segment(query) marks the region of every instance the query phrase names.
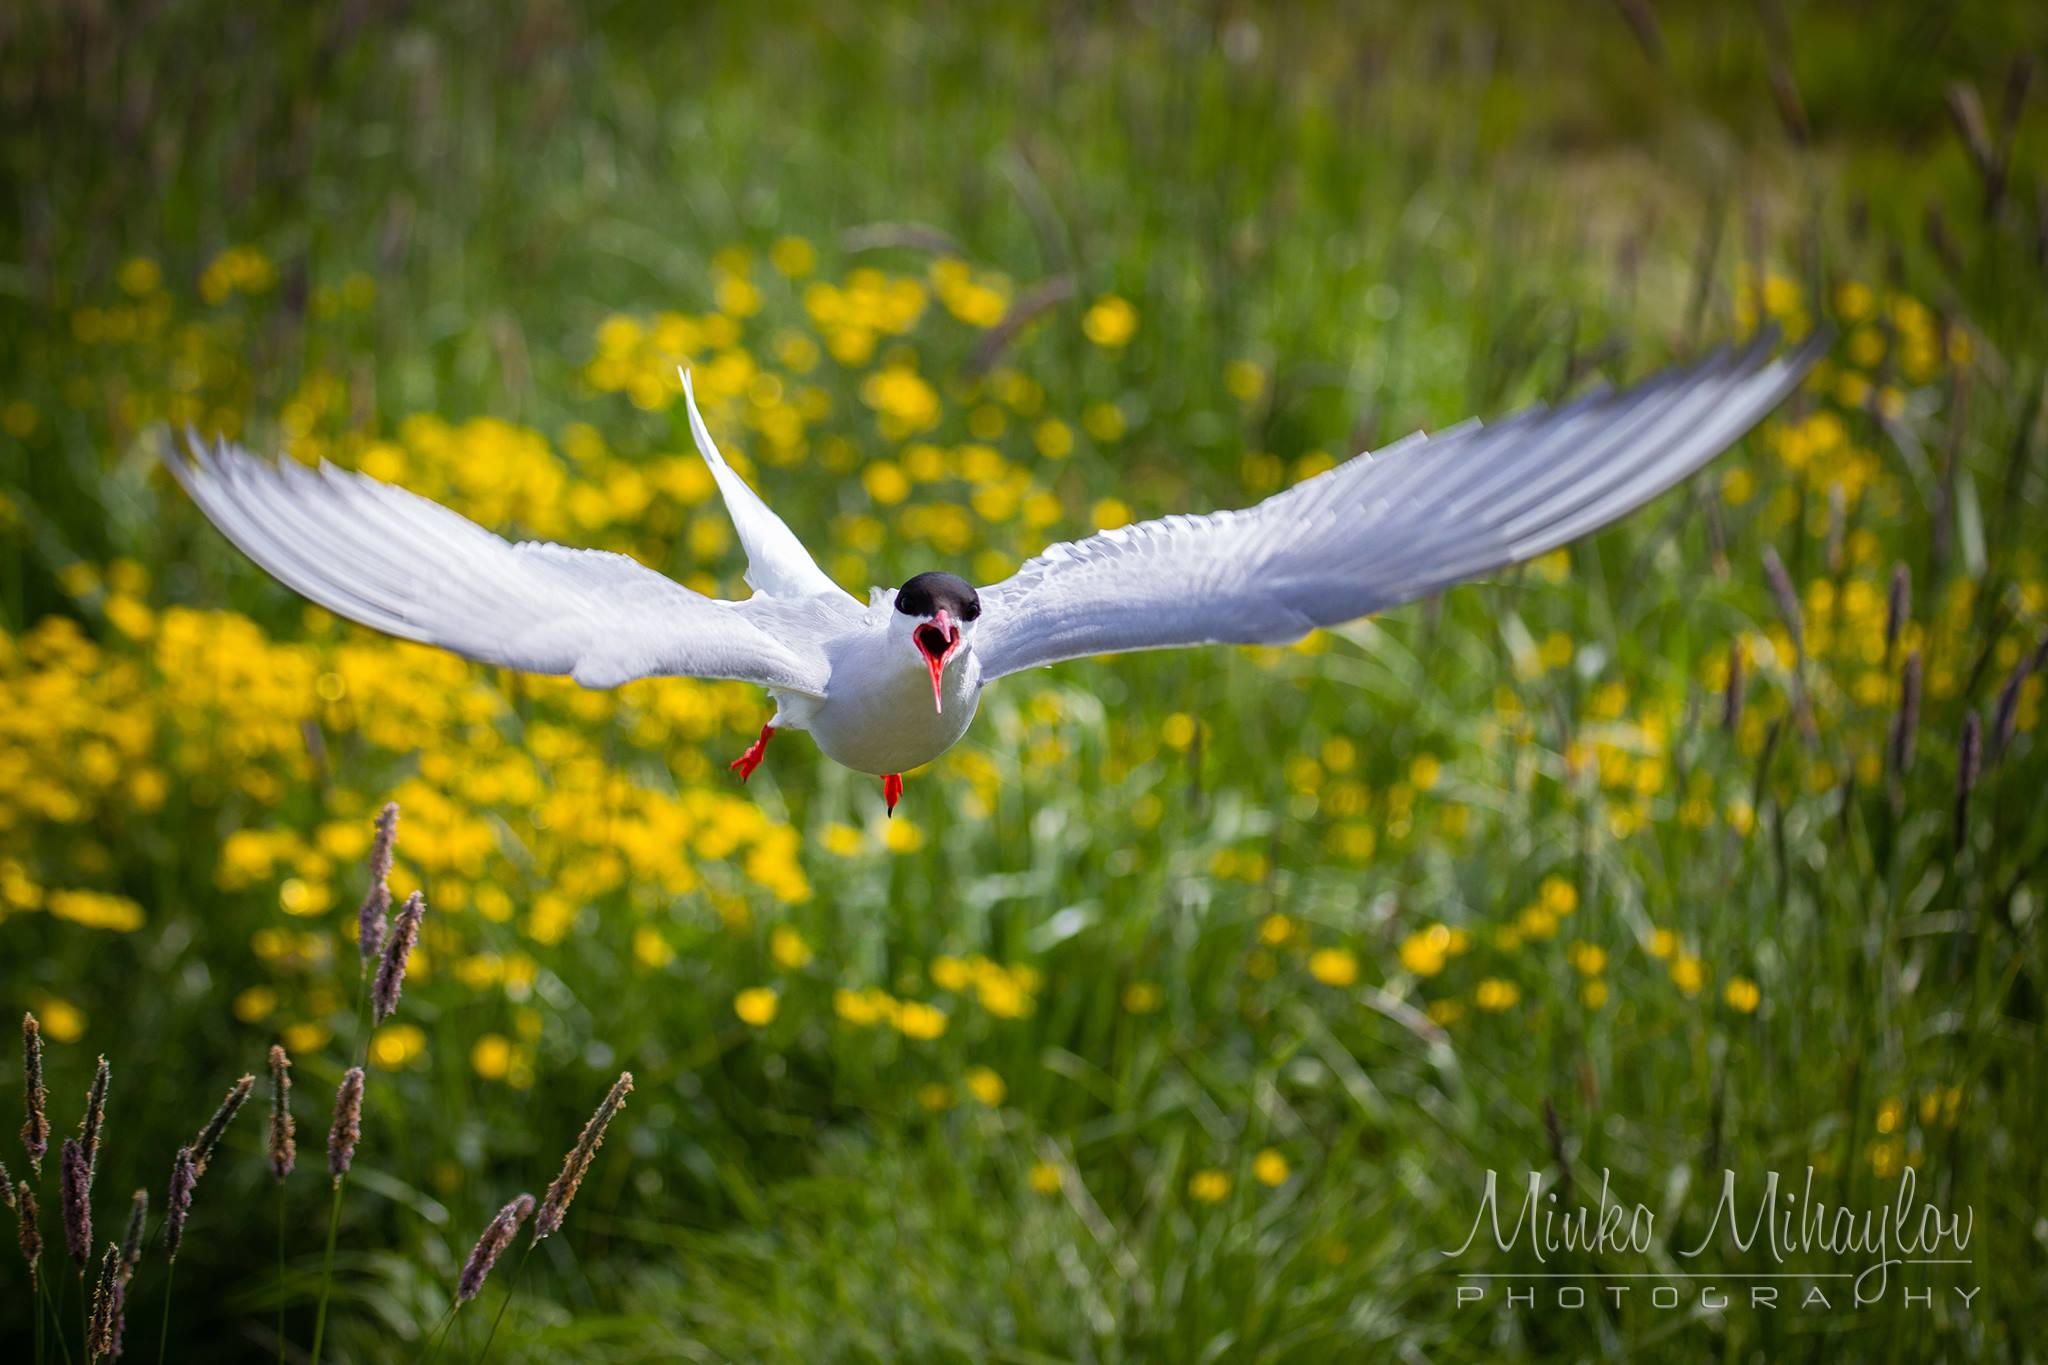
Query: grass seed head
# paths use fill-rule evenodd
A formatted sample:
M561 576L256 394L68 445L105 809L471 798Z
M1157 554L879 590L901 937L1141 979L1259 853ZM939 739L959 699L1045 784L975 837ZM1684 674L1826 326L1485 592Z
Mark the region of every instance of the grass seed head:
M1802 617L1798 597L1788 572L1775 547L1766 545L1763 554L1763 562L1766 574L1784 624L1792 640L1796 661L1803 662L1804 652Z
M290 1060L282 1045L273 1044L269 1051L269 1064L273 1085L273 1099L269 1133L269 1158L274 1177L281 1182L290 1174L296 1163L295 1124L290 1107Z
M174 1261L180 1247L184 1228L190 1212L193 1193L198 1175L198 1166L192 1147L183 1147L177 1153L167 1192L167 1212L164 1232L165 1246L168 1258Z
M38 1266L42 1248L39 1224L39 1208L32 1189L24 1183L17 1191L18 1243L33 1276Z
M121 1274L122 1254L119 1246L109 1242L103 1255L92 1298L91 1314L86 1342L88 1359L94 1361L111 1359L115 1355L116 1323L121 1293Z
M1838 482L1829 485L1829 515L1827 529L1825 562L1831 574L1841 575L1844 565L1844 540L1846 532L1846 495L1842 484Z
M1966 715L1958 746L1958 767L1954 819L1954 837L1958 848L1966 841L1969 804L1981 772L1982 740L1981 720L1973 708Z
M39 1177L43 1158L47 1151L49 1129L46 1113L46 1091L43 1075L40 1025L33 1013L24 1013L22 1026L23 1038L26 1119L22 1131L22 1140L34 1174Z
M252 1093L254 1074L245 1074L236 1081L190 1147L195 1176L203 1174L226 1129Z
M124 1279L133 1275L141 1256L149 1201L146 1188L138 1188L133 1192L129 1218L121 1246Z
M1921 697L1921 657L1918 650L1909 653L1901 672L1900 698L1890 737L1889 755L1893 777L1903 783L1914 764Z
M2001 688L1996 703L1992 728L1991 755L1994 761L2001 758L2016 735L2020 694L2035 668L2048 653L2048 631L2044 631L2037 641L2035 648L2020 659Z
M376 831L368 862L369 885L358 913L358 935L360 956L365 963L377 958L382 948L390 902L389 877L392 869L399 809L397 803L389 802L382 809L376 821Z
M607 1125L624 1105L626 1095L634 1088L631 1072L622 1072L587 1124L566 1158L561 1172L549 1187L535 1220L534 1240L536 1244L558 1229L602 1142Z
M328 1144L328 1163L331 1175L337 1180L348 1172L359 1137L365 1075L362 1067L352 1067L344 1076L338 1089Z
M424 900L421 892L415 891L409 897L395 918L371 990L373 1020L380 1025L396 1011L410 954L417 941L420 923L424 913Z
M98 1060L94 1079L89 1090L86 1107L81 1120L79 1141L84 1153L89 1177L96 1173L100 1138L104 1121L105 1105L110 1082L110 1066L107 1058L102 1054Z
M68 1253L82 1272L90 1260L92 1237L90 1202L91 1175L83 1148L77 1139L67 1137L62 1143L60 1163L60 1201Z
M124 1352L125 1318L125 1297L130 1278L124 1274L114 1284L110 1331L110 1347L107 1359L118 1359Z
M1723 727L1729 733L1735 733L1740 725L1744 704L1746 687L1742 646L1739 639L1730 644L1727 682L1724 692Z
M504 1206L484 1230L463 1268L459 1279L456 1300L458 1304L465 1303L476 1297L496 1262L536 1206L531 1194L521 1194L518 1198Z
M1902 561L1894 564L1888 593L1884 643L1887 661L1891 657L1911 609L1911 576L1906 564Z
M4 1164L0 1162L0 1202L11 1210L17 1208L17 1202L13 1182Z

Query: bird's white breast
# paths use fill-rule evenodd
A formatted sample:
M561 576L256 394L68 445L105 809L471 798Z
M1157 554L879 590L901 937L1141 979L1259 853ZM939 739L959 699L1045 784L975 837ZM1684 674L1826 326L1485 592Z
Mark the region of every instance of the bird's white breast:
M802 723L827 757L849 768L877 775L903 773L930 761L949 749L964 733L974 717L981 688L980 665L970 646L963 646L946 666L942 683L943 710L935 709L929 672L913 648L884 629L872 629L848 637L832 645L832 672L827 697L815 703Z

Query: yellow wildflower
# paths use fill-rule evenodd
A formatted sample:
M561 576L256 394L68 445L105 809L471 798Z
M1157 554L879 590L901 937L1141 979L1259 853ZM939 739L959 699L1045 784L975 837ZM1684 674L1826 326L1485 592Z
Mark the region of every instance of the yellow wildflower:
M486 1080L499 1080L504 1078L510 1069L513 1051L510 1041L500 1034L494 1032L481 1035L471 1049L470 1058L471 1065L476 1074Z
M1000 1075L990 1068L977 1065L967 1069L964 1076L965 1085L978 1101L991 1108L1001 1104L1006 1094L1006 1086Z
M816 266L816 251L809 241L799 236L790 235L779 238L770 249L769 256L771 264L781 274L793 280L810 274Z
M1108 295L1099 299L1088 309L1083 319L1083 331L1090 341L1105 348L1120 348L1129 342L1137 329L1138 317L1135 308L1127 301L1116 295Z
M426 1036L419 1027L406 1023L389 1024L374 1033L369 1046L369 1057L377 1065L385 1069L396 1069L421 1056L426 1050Z
M1403 939L1399 949L1399 957L1404 968L1418 976L1425 977L1433 976L1441 972L1446 964L1452 941L1451 933L1448 927L1439 923L1410 934Z
M138 256L124 260L117 273L117 283L124 292L139 297L154 293L162 286L162 274L158 263L150 258Z
M331 1031L321 1023L310 1021L300 1021L288 1025L282 1032L283 1041L289 1050L295 1053L309 1053L324 1047L331 1037Z
M775 1019L779 1006L779 994L774 988L762 986L744 989L736 995L733 1008L736 1015L744 1022L755 1027L765 1027Z
M36 1010L42 1031L51 1040L62 1043L74 1042L84 1034L86 1023L86 1015L73 1004L60 998L45 997Z
M1126 428L1125 419L1121 410L1114 402L1099 401L1090 404L1083 410L1082 425L1096 441L1105 443L1114 442L1122 437Z
M770 936L770 954L777 965L787 970L799 970L813 961L814 953L801 933L787 924L776 926Z
M55 917L88 927L124 932L132 932L141 928L145 922L141 905L123 896L86 890L56 890L49 893L45 902L48 912Z
M897 1013L895 1021L898 1030L906 1037L922 1041L934 1040L945 1033L948 1021L945 1013L933 1006L919 1002L904 1002Z
M1357 958L1349 949L1331 947L1317 950L1309 957L1308 970L1317 980L1329 986L1341 988L1350 986L1357 981L1359 969Z
M673 961L675 954L673 948L659 931L651 925L642 925L635 928L632 940L632 948L635 959L644 966L658 970Z
M1123 502L1113 496L1097 501L1091 510L1091 520L1098 529L1107 530L1119 528L1128 524L1132 518L1131 509Z
M1071 454L1074 442L1071 430L1065 423L1056 418L1049 417L1038 423L1033 430L1033 443L1043 458L1055 460L1065 459Z
M276 991L266 986L252 986L238 993L233 1002L232 1009L237 1019L247 1023L259 1023L271 1016L277 1008L278 998Z
M841 988L834 992L834 1010L838 1017L846 1023L859 1027L872 1025L885 1017L882 1002L893 1003L884 993L858 991Z
M1240 358L1227 364L1224 371L1224 383L1227 390L1240 401L1249 402L1257 399L1265 390L1267 379L1266 368L1254 359Z
M874 501L883 505L892 505L905 501L911 490L911 485L900 466L892 461L884 459L872 462L862 473L863 486Z
M1503 1012L1513 1007L1520 999L1519 989L1514 983L1496 977L1482 980L1475 991L1474 1002L1480 1009L1493 1013Z

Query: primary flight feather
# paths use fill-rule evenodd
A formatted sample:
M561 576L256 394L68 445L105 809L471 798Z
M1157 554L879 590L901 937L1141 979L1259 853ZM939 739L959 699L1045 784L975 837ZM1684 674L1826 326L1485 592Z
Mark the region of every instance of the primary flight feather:
M1090 655L1216 643L1277 644L1398 605L1556 548L1613 521L1690 475L1748 431L1794 388L1819 354L1819 340L1775 356L1768 338L1636 385L1400 443L1356 458L1244 510L1164 517L1050 547L1002 582L979 589L946 572L925 572L862 603L830 582L794 534L721 457L683 376L691 430L738 530L754 595L739 602L705 597L623 555L535 542L511 543L439 504L356 472L260 459L235 446L188 433L191 459L169 458L170 470L222 533L264 568L315 603L372 628L489 663L607 688L649 675L736 679L767 687L777 707L755 744L731 766L749 776L777 728L805 729L834 761L882 777L890 809L901 795L901 773L939 756L965 733L987 683L1025 669Z

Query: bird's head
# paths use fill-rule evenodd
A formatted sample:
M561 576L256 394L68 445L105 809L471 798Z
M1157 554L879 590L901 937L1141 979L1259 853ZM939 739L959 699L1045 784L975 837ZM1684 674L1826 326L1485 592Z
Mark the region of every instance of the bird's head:
M936 710L943 710L942 689L943 672L969 638L981 611L977 592L967 581L945 572L925 572L908 579L896 593L892 631L905 635L930 674Z

